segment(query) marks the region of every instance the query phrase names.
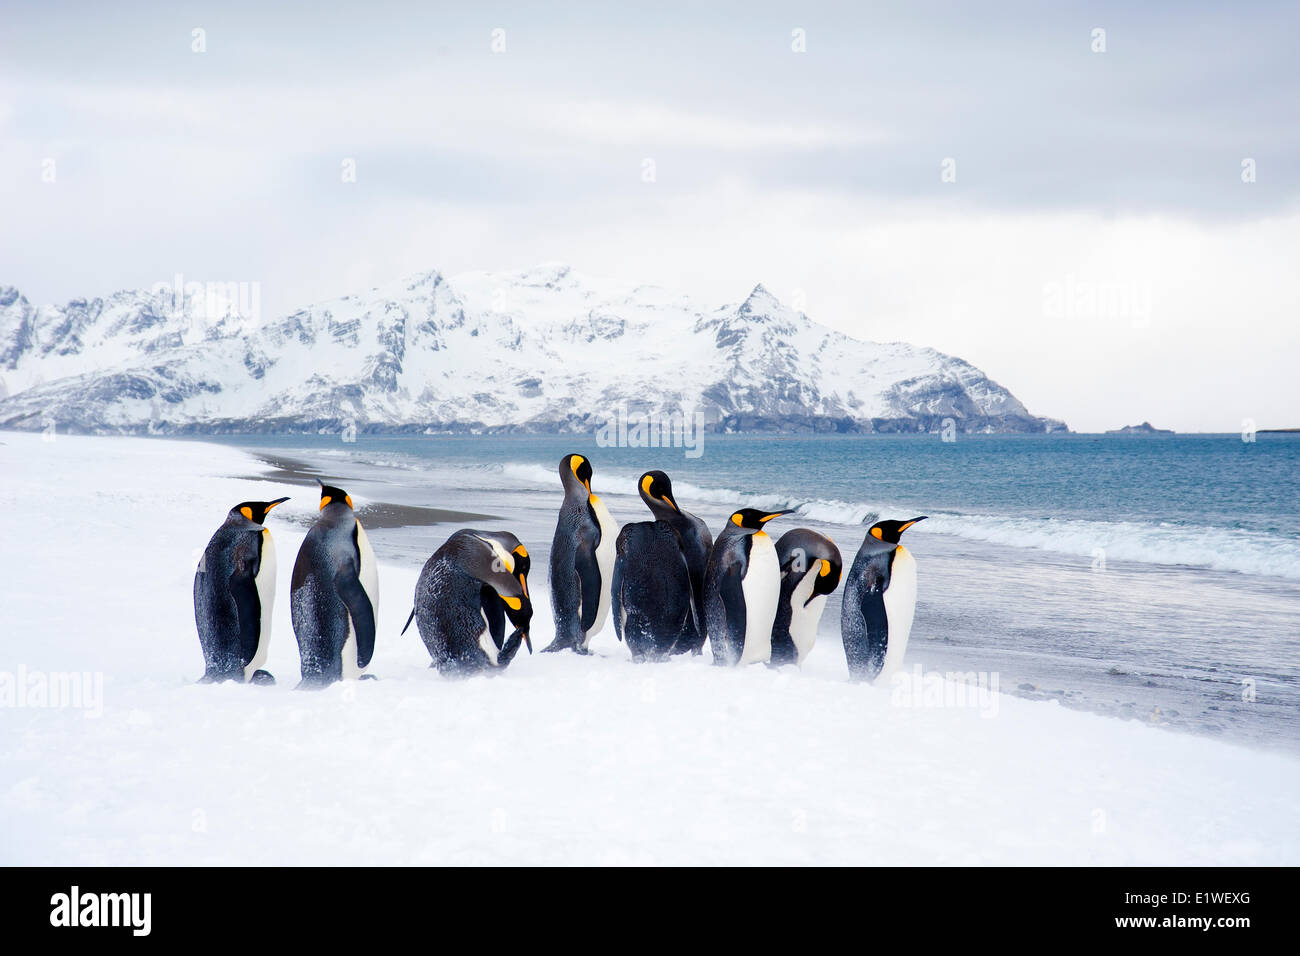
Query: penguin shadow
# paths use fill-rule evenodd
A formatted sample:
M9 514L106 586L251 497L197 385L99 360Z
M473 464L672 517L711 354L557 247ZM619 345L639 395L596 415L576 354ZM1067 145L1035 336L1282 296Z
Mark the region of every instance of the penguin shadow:
M246 681L241 674L225 676L208 673L194 682L198 685L216 684L230 682L260 686L275 686L277 682L271 673L263 669L258 669Z
M323 678L312 677L301 679L294 689L296 691L322 691L336 684L345 682L343 678ZM359 682L378 680L378 676L371 674L363 674L354 679Z

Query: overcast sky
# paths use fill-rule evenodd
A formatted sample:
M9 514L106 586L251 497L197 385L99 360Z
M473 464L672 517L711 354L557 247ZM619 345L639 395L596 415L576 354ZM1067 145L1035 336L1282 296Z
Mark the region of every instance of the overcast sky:
M741 300L758 281L817 320L862 338L925 344L966 358L1016 393L1033 411L1093 431L1143 420L1182 430L1238 431L1247 417L1263 427L1300 424L1300 10L1296 3L893 4L538 4L321 2L268 11L263 3L0 3L0 282L16 285L34 302L59 301L172 280L260 282L264 316L414 272L516 269L558 259L585 273L658 283L718 302ZM342 182L345 159L355 161L356 182Z

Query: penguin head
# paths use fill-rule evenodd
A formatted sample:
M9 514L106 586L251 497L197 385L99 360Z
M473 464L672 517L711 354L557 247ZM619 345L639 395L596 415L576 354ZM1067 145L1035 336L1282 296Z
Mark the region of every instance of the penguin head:
M321 487L320 509L323 510L326 506L336 503L343 503L349 508L353 508L353 502L349 494L338 487L327 485L317 479Z
M464 531L469 546L460 555L462 566L467 573L495 591L505 605L507 617L515 628L520 631L530 654L532 646L528 630L533 611L527 583L527 576L531 568L531 558L525 546L512 534L505 532L490 532Z
M586 494L591 495L591 483L593 472L590 461L584 456L577 454L565 455L560 464L559 472L566 491L570 489L583 488Z
M259 524L264 523L267 513L280 504L288 500L288 497L283 497L270 501L250 501L242 502L231 509L229 514L232 518L237 515L249 521Z
M842 561L833 557L818 558L818 576L814 581L813 590L808 600L810 602L813 597L820 595L828 595L835 591L842 574Z
M812 590L808 598L809 603L814 596L831 594L837 588L842 572L842 558L838 548L830 538L805 528L796 528L783 534L776 545L782 572L793 571L801 581L809 572L815 572Z
M657 518L673 513L681 513L675 501L669 476L663 471L655 470L644 473L639 480L639 492L642 499Z
M770 512L748 508L735 511L729 519L732 524L742 529L762 533L766 522L787 514L793 513L795 509L781 510Z
M898 544L903 532L919 521L925 520L927 516L921 516L905 521L886 520L878 522L871 526L868 532L872 537L890 544Z

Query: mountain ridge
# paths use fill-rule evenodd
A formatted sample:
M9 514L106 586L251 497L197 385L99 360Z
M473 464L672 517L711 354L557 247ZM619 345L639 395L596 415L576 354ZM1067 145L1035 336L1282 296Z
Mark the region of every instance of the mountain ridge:
M908 343L869 343L831 329L782 304L760 281L739 304L707 305L658 286L622 284L580 275L564 264L548 263L519 272L447 275L432 269L259 322L241 289L179 296L167 287L35 307L13 286L0 286L0 427L24 430L54 426L70 431L181 434L284 431L317 432L353 427L362 432L583 432L622 414L662 416L698 413L709 431L965 432L1065 430L1062 422L1033 415L1008 390L962 359Z

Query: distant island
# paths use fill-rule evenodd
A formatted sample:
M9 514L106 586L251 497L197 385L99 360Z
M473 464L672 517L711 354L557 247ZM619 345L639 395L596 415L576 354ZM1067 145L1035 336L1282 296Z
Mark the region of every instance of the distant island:
M1115 430L1109 430L1104 434L1119 435L1173 435L1175 431L1167 429L1157 429L1148 422L1145 421L1138 425L1131 425Z

